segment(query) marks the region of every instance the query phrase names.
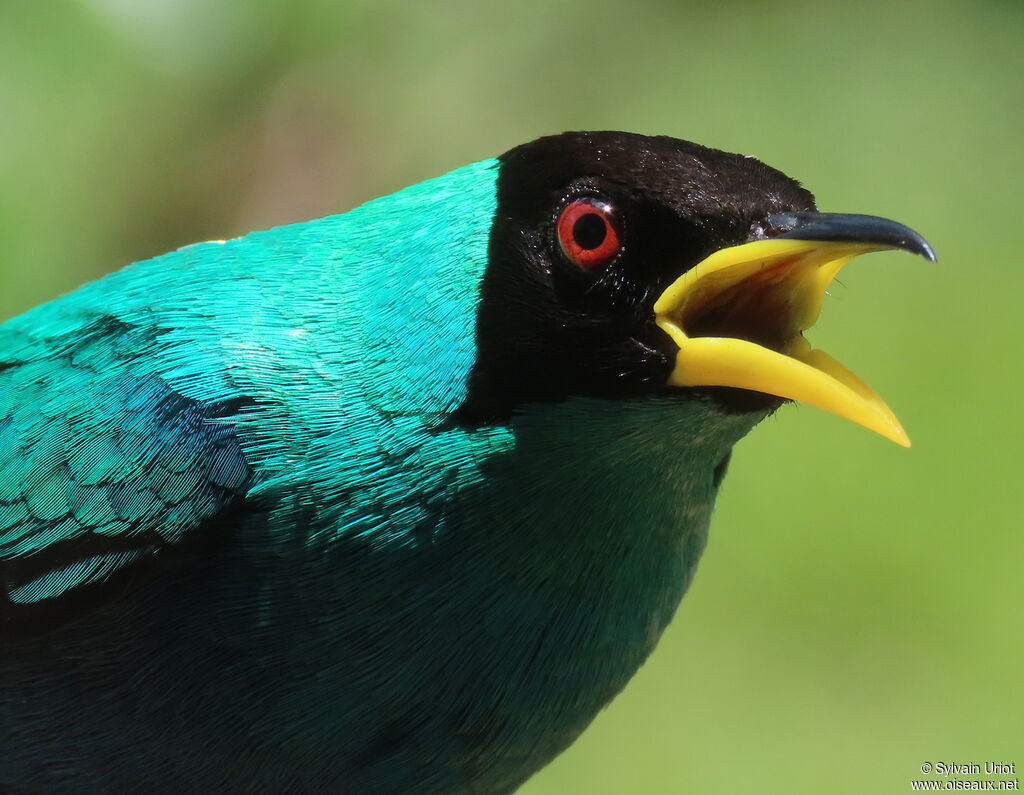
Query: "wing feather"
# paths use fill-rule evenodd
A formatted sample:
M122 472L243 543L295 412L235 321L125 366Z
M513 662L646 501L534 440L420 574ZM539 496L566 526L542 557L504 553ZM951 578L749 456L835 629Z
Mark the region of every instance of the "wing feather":
M14 351L0 367L0 577L10 603L26 604L59 597L79 587L103 581L116 572L182 541L217 513L241 501L250 483L251 472L231 422L246 406L245 398L206 403L183 397L160 378L145 354L156 349L159 330L93 317L45 342L14 329L0 335L0 355Z

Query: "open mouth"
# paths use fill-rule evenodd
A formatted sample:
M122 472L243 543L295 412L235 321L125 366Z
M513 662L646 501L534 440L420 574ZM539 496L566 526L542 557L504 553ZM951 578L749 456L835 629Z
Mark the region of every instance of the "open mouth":
M880 397L856 375L823 351L812 348L802 334L816 322L827 288L844 265L859 254L893 248L905 248L934 261L934 253L921 236L898 223L869 216L805 213L775 216L787 231L772 239L758 240L717 251L681 276L660 297L654 307L656 323L678 346L677 360L668 383L675 386L728 386L758 391L815 405L855 421L902 445L909 446L909 440L899 421Z

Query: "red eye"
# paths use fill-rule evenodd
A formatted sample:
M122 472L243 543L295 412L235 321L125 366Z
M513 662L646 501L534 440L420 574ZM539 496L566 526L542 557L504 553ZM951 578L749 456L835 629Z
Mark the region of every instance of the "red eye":
M616 213L609 204L593 198L582 198L574 201L563 209L557 221L557 236L562 249L567 258L581 268L592 269L607 265L621 250L621 229Z

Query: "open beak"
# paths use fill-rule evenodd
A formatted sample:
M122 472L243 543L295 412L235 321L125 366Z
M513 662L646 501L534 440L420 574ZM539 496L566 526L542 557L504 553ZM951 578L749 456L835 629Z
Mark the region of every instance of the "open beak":
M898 248L935 260L933 249L921 235L901 224L874 216L807 212L770 215L766 223L776 236L719 250L689 270L667 288L654 305L655 322L679 346L675 364L668 383L675 386L726 386L758 391L818 406L858 423L902 445L911 445L899 421L880 397L857 376L823 351L813 349L802 334L818 317L827 288L845 264L861 253Z

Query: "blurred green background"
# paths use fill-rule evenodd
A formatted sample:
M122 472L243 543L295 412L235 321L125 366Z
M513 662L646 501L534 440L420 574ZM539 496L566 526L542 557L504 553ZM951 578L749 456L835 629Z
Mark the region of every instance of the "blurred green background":
M910 224L930 238L940 257L938 266L901 254L871 255L845 270L811 338L870 381L901 417L915 444L909 452L814 408L787 408L740 444L725 485L701 571L659 649L626 690L571 749L524 787L523 793L859 793L906 792L926 761L1023 763L1021 458L1024 448L1019 400L1024 274L1019 258L1021 176L1024 172L1024 4L1017 2L719 2L363 2L215 0L3 0L0 11L0 316L5 318L124 264L188 243L327 214L544 134L579 128L616 128L671 135L757 156L806 182L826 210L882 214Z

